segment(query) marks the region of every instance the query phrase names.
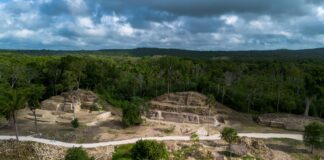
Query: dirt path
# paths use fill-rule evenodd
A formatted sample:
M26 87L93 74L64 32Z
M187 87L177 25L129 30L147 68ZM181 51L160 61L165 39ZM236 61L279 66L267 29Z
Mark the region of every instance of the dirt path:
M41 143L58 146L70 148L73 147L78 147L82 146L84 148L93 148L105 146L112 146L126 144L134 143L139 140L141 139L146 140L169 141L175 140L178 141L186 141L190 140L190 136L174 136L154 137L150 137L136 138L124 140L94 143L87 143L81 144L73 143L69 143L58 141L46 139L31 137L33 136L20 136L19 139L21 141L31 141ZM299 140L302 140L302 135L298 134L288 134L268 133L241 133L243 134L239 134L239 136L244 136L254 138L287 138ZM219 134L214 134L216 135L206 136L200 136L200 140L217 140L221 139ZM15 136L0 136L0 140L4 140L15 139Z

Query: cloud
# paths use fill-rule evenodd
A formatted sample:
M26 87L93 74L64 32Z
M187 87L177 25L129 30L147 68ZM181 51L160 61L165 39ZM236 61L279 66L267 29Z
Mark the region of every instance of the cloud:
M236 15L223 15L219 18L225 22L225 24L230 25L235 25L239 19Z
M324 7L318 7L316 11L316 14L319 19L324 21Z
M108 10L116 9L121 11L134 9L135 8L149 8L155 10L163 11L171 13L178 15L189 16L204 16L219 15L229 13L245 13L268 14L273 14L277 15L282 14L294 14L298 15L307 13L308 5L305 0L294 0L294 3L290 0L274 0L270 1L250 0L225 0L199 0L201 1L193 0L176 0L178 1L170 0L158 0L154 1L140 0L135 1L131 0L127 0L110 3L110 2L103 0L98 1L102 4L102 6Z
M94 0L16 0L12 1L0 1L0 48L25 49L92 49L115 48L154 47L162 47L207 50L273 49L282 48L301 48L324 47L324 3L316 0L277 0L270 1L250 0L176 0L157 0L153 1L143 0L126 0L120 1Z

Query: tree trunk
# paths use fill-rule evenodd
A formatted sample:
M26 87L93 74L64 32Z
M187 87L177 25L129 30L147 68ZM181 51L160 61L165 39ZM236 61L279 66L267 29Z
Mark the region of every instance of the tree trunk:
M279 112L280 98L280 92L278 88L277 97L277 114Z
M306 97L305 102L305 107L304 116L308 116L310 107L312 100L310 97Z
M33 110L32 111L32 112L34 116L35 132L38 133L38 127L37 122L36 109L35 109Z
M155 95L157 98L157 81L155 81Z
M248 115L250 112L250 95L249 93L247 100L248 98Z
M13 117L11 113L8 114L10 115L6 115L6 117L8 121L8 126L12 127L13 129L14 126L13 121Z
M16 120L15 111L12 113L15 130L17 143L19 140L19 138L18 127L16 123Z
M168 79L167 89L168 91L166 92L170 93L170 83Z
M224 103L224 98L226 90L224 85L223 87L222 94L221 103L224 104L223 101Z
M229 146L229 150L230 160L232 158L231 145L231 143L230 142L228 148Z

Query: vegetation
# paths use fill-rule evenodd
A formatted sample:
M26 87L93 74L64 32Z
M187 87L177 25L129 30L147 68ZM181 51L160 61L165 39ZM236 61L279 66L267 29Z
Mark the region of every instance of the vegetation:
M16 111L27 106L34 113L35 131L38 132L36 110L39 106L40 101L67 91L76 90L80 88L91 90L99 94L100 98L123 110L123 122L124 126L138 125L142 123L141 114L146 108L143 102L164 93L182 91L197 91L208 95L208 104L213 107L218 101L238 111L256 114L275 112L291 113L310 116L324 117L324 62L323 49L291 51L287 50L266 51L222 52L200 52L181 50L173 50L143 48L131 50L70 51L18 51L2 50L0 56L0 116L6 117L9 123L15 130L18 141L19 132L16 120ZM158 157L157 159L165 159L169 157L164 144L153 141L139 141L134 145L128 145L117 148L113 158L118 159L151 159ZM314 148L323 148L324 126L318 123L312 123L305 128L304 139L305 144L311 147L312 153ZM89 159L87 153L81 148L73 148L68 151L66 158L83 159ZM238 137L236 131L231 128L223 128L222 137L230 145L236 141ZM194 153L191 146L178 153L180 155ZM71 124L76 129L79 125L76 118ZM191 138L194 142L199 140L195 134Z
M106 51L99 51L92 55L85 52L74 52L79 54L69 55L61 54L63 51L42 51L1 51L14 53L0 54L0 90L2 99L6 99L3 93L7 92L8 88L15 90L27 90L34 91L30 96L28 92L17 99L24 100L33 111L37 106L38 101L60 94L61 92L75 90L79 88L88 89L98 93L101 98L114 106L122 108L124 113L123 122L125 126L141 124L140 114L145 109L139 101L144 101L165 93L181 91L197 91L208 95L208 103L211 105L218 101L238 111L256 114L279 112L310 115L311 116L324 117L324 98L323 94L324 86L324 67L323 58L317 58L321 55L306 57L302 54L294 56L303 58L276 57L276 51L269 52L272 58L263 59L261 56L243 52L229 54L228 58L222 58L225 53L205 53L211 58L202 59L186 51L187 56L181 56L185 51L179 51L180 54L172 54L180 57L166 56L147 56L148 51L152 51L152 55L157 55L156 50L164 54L168 51L172 53L178 50L160 50L144 49L138 49L134 51L116 51L114 55L110 54L99 54L99 52L106 53ZM1 115L8 118L14 114L1 109ZM18 54L18 52L32 54L37 56ZM52 54L44 56L39 56L43 52ZM245 58L235 58L238 53ZM133 57L129 55L133 55L141 57ZM291 50L289 54L293 55ZM22 105L18 108L26 106Z
M131 156L133 160L165 160L169 157L167 149L164 143L151 140L138 140L134 145L131 151Z
M236 142L237 142L239 138L237 132L234 128L225 127L222 131L221 134L221 138L226 141L229 145L228 148L229 146L229 150L231 153L231 145Z
M195 144L199 142L199 136L195 133L193 133L190 137L191 141L195 143Z
M243 160L259 160L259 159L249 155L245 155L247 156L243 156L242 159Z
M204 149L202 145L193 145L189 146L185 145L186 146L182 146L181 149L174 151L171 156L172 156L171 159L174 160L185 160L190 158L188 157L194 158L198 160L213 160L214 158L212 154L212 153L207 150Z
M115 151L112 156L112 160L165 160L169 158L169 155L166 147L164 143L151 140L140 140L133 144L122 145L120 146L115 148Z
M94 160L94 158L90 158L87 153L83 148L79 147L77 148L72 148L68 149L65 157L65 160Z
M5 115L9 123L13 124L14 129L15 128L16 138L17 142L19 139L19 135L16 117L16 111L20 109L24 108L25 105L27 101L27 98L25 93L23 89L14 89L10 87L6 87L6 88L2 90L0 100L0 106L1 104L0 112Z
M72 120L71 123L72 127L74 128L78 128L79 127L79 123L77 118L76 118Z
M39 101L44 93L45 87L41 85L35 85L29 88L32 90L28 91L28 100L27 105L28 103L28 107L32 112L34 117L35 131L37 134L38 132L37 117L36 113L36 109L40 108L40 103Z
M310 146L311 148L311 153L313 153L314 148L323 148L324 146L324 125L318 122L313 122L311 123L305 127L304 136L303 135L304 142L306 146Z
M142 109L141 104L142 106L142 100L137 98L134 98L130 103L126 103L129 105L123 107L123 113L122 122L125 127L128 127L134 125L140 125L142 122L143 121L141 117L141 113Z
M133 144L125 144L127 145L123 145L116 147L114 152L112 156L112 160L130 160L132 159L131 150L133 146Z

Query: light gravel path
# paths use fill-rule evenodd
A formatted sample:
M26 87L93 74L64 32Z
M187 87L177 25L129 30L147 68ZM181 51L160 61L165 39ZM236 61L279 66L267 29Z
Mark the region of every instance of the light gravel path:
M36 138L31 136L19 136L19 140L22 141L30 141L35 142L52 145L63 147L71 148L72 147L78 147L82 146L84 148L93 148L107 146L114 146L118 145L134 143L139 140L141 139L146 140L169 141L186 141L190 140L190 136L174 136L154 137L150 137L136 138L124 140L114 141L105 142L93 143L85 143L81 144L73 143L68 143L59 141L40 138ZM288 138L298 140L302 140L302 135L298 134L289 134L269 133L239 133L239 136L244 136L254 138ZM216 135L206 136L200 136L199 139L202 140L219 140L220 138L220 134L214 134ZM0 136L0 140L4 140L15 139L15 136Z

